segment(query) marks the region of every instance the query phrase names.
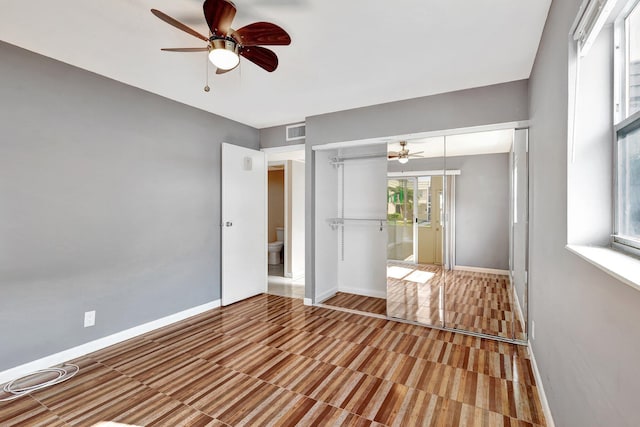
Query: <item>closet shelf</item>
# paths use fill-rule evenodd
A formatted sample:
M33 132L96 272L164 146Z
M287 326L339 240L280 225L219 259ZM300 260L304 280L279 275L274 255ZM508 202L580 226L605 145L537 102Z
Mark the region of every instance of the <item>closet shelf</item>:
M385 218L379 219L381 218L330 218L328 220L330 227L334 230L341 226L351 223L356 223L360 222L365 223L370 223L375 225L379 225L381 232L387 223L387 219Z

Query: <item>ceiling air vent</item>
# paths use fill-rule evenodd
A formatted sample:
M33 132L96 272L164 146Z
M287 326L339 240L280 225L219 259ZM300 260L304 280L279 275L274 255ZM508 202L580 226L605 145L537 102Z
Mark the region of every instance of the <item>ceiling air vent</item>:
M293 141L305 139L306 132L305 123L297 123L299 124L290 125L286 126L286 141Z

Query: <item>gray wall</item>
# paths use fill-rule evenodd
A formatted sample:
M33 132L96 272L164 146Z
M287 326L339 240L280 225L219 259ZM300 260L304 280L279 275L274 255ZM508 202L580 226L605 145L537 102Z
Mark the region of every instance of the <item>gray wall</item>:
M640 292L606 274L566 250L567 232L567 117L569 85L568 80L568 33L582 0L553 1L530 80L530 130L531 214L530 317L535 323L535 338L532 345L552 411L557 426L637 426L640 418L640 365L638 361L640 350ZM612 141L605 139L601 143L610 145Z
M220 141L258 148L258 130L192 108L0 42L0 262L0 371L173 313L220 298ZM96 327L83 329L83 311L96 309Z
M304 138L303 140L286 141L286 125L280 125L282 126L277 126L265 128L259 130L260 140L260 148L268 148L304 144L305 142ZM292 124L296 124L301 122L291 123Z
M337 142L412 133L462 128L492 124L527 120L529 115L527 100L528 81L523 80L514 82L430 96L310 117L306 117L306 210L309 214L306 232L309 236L315 235L315 165L314 154L311 147L315 145ZM314 241L308 239L306 250L305 297L312 298L314 294L315 265Z
M483 155L446 157L446 169L460 170L461 174L455 177L455 237L456 265L509 270L509 153ZM442 169L443 158L430 158L428 159L413 159L404 165L394 161L388 163L389 172L432 170Z
M527 94L528 86L526 79L513 82L458 91L344 111L315 116L306 119L307 127L307 140L314 144L346 141L432 131L452 129L523 120L528 120Z

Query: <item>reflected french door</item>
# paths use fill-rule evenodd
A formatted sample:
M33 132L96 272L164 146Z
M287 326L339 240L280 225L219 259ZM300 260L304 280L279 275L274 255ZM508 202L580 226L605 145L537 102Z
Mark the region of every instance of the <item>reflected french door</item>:
M395 178L393 179L388 179L387 188L387 210L388 232L387 260L416 263L416 230L414 225L416 220L416 178Z

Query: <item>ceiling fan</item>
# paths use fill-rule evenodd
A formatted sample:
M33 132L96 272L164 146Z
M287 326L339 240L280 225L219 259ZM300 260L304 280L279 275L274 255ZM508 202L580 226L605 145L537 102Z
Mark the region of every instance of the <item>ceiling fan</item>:
M390 160L397 159L399 163L406 164L409 160L409 158L423 158L417 155L423 153L423 151L418 152L409 154L411 153L407 147L407 141L400 141L401 150L397 152L391 150L388 154L388 159Z
M209 27L209 37L202 34L160 11L156 9L151 9L152 13L161 20L205 42L207 46L192 48L163 48L162 51L177 52L209 52L209 60L217 69L216 74L223 74L236 68L239 64L240 55L269 72L274 71L278 65L278 58L274 52L259 45L288 45L292 42L289 34L279 26L268 22L258 22L247 25L235 30L230 27L236 12L236 6L229 0L205 0L203 4L204 17Z

